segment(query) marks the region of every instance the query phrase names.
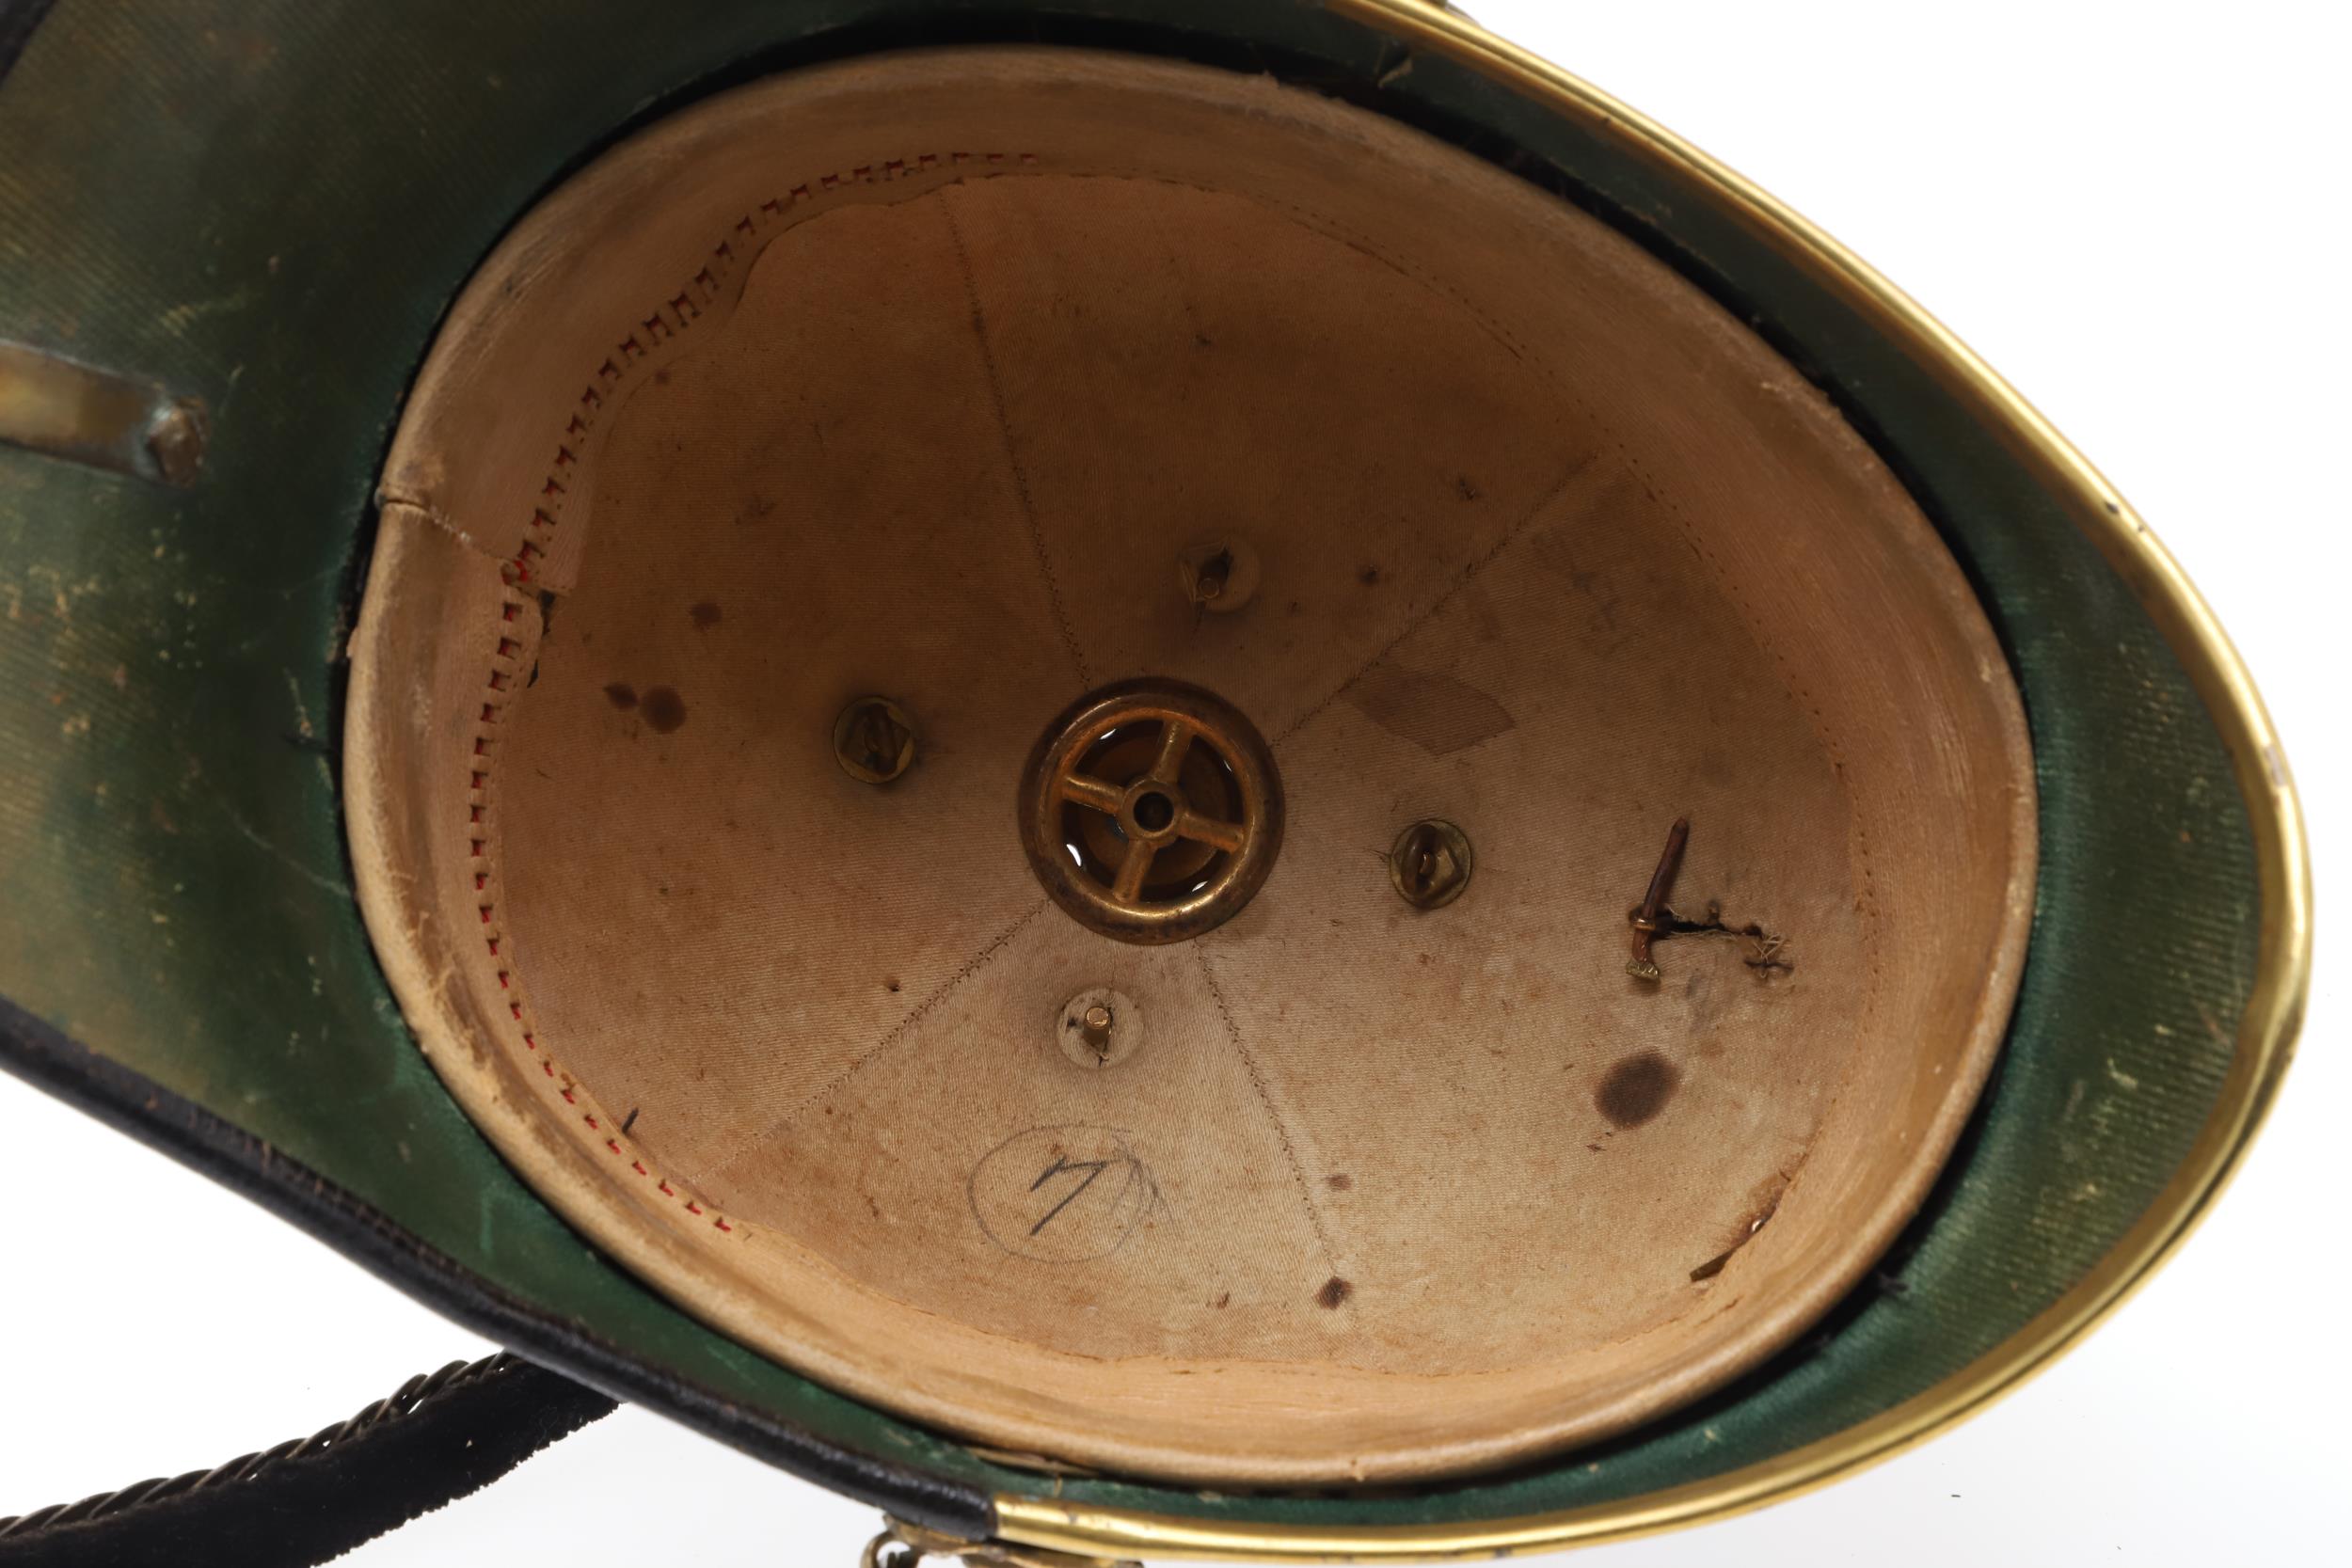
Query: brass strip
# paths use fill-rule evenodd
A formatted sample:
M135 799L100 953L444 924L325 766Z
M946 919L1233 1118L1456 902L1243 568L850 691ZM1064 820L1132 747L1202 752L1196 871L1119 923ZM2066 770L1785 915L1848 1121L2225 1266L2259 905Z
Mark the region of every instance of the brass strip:
M208 430L201 402L176 398L155 386L19 344L0 341L0 443L159 483L191 484L201 466Z
M2261 877L2261 942L2254 986L2238 1031L2236 1053L2209 1119L2173 1179L2097 1268L2004 1344L1922 1394L1836 1435L1727 1474L1622 1501L1506 1520L1393 1528L1290 1526L1197 1519L1000 1493L993 1500L1004 1539L1067 1551L1159 1554L1231 1560L1390 1561L1492 1557L1620 1540L1718 1519L1796 1496L1903 1451L2011 1392L2096 1326L2164 1263L2215 1203L2267 1113L2292 1055L2310 983L2312 943L2311 875L2304 825L2281 748L2249 674L2206 603L2137 513L2048 420L1930 313L1841 245L1739 174L1592 86L1426 0L1323 0L1327 9L1454 61L1617 139L1712 191L1764 241L1829 288L2006 437L2121 575L2181 661L2228 748L2249 815Z

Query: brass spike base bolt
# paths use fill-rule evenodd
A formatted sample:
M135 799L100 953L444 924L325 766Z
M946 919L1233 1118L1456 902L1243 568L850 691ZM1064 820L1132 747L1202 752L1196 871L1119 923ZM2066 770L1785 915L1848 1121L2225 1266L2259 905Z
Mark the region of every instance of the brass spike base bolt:
M1266 742L1244 715L1212 692L1173 680L1133 680L1099 689L1056 717L1023 768L1017 822L1030 868L1054 902L1084 927L1120 942L1158 944L1191 940L1236 914L1262 887L1279 851L1282 822L1281 787Z
M841 711L834 728L834 750L839 765L850 777L870 784L884 784L906 773L915 757L916 735L911 720L895 702L874 695L855 700Z
M1418 821L1406 827L1394 843L1388 858L1391 879L1400 896L1415 908L1425 911L1442 908L1460 896L1472 876L1473 857L1470 842L1461 829L1448 820L1432 818Z
M1081 1018L1081 1034L1087 1044L1100 1053L1108 1046L1114 1016L1107 1006L1097 1004L1087 1008Z

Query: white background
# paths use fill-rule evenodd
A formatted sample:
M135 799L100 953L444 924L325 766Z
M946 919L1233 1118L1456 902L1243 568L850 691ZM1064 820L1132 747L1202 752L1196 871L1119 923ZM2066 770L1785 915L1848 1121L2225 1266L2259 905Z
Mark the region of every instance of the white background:
M2233 634L2267 695L2301 786L2323 899L2352 884L2344 677L2347 286L2344 10L2331 3L1853 5L1824 0L1635 6L1477 0L1479 19L1659 118L1820 223L1937 312L2093 456L2181 557ZM1805 1498L1713 1528L1586 1552L1589 1568L1649 1565L2207 1563L2336 1560L2352 1443L2347 1441L2345 1149L2352 1097L2338 1042L2346 1002L2325 939L2299 1064L2238 1182L2189 1247L2106 1329L2020 1394L1923 1449ZM227 1458L336 1420L420 1370L487 1349L278 1221L7 1077L0 1082L0 1515ZM625 1408L485 1492L356 1553L360 1568L474 1562L850 1564L871 1514L643 1412Z

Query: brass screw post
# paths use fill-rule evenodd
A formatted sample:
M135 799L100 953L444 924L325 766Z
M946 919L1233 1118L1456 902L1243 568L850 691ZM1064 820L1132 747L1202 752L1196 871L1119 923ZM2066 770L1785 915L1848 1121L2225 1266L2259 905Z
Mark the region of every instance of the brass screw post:
M1195 600L1204 605L1214 602L1225 593L1232 567L1231 551L1219 550L1197 565L1191 574L1190 594Z
M1091 1071L1112 1068L1133 1056L1144 1042L1146 1017L1143 1007L1132 997L1110 987L1090 987L1066 1001L1054 1016L1053 1037L1062 1055L1078 1068Z
M1447 820L1431 818L1411 823L1400 834L1388 856L1391 880L1401 897L1415 908L1425 911L1442 908L1457 898L1470 881L1474 863L1470 844L1461 828Z
M852 701L837 717L834 731L834 745L837 762L850 777L870 784L887 784L904 774L914 761L916 736L912 721L896 703L877 695Z
M1661 918L1687 842L1690 825L1687 817L1675 820L1641 906L1629 917L1633 932L1631 956L1626 967L1628 974L1640 980L1657 983L1662 975L1652 957L1652 942L1661 927Z
M1256 551L1244 540L1230 537L1224 540L1194 545L1181 552L1177 561L1179 582L1186 598L1202 611L1222 614L1237 610L1251 600L1258 586L1262 569Z

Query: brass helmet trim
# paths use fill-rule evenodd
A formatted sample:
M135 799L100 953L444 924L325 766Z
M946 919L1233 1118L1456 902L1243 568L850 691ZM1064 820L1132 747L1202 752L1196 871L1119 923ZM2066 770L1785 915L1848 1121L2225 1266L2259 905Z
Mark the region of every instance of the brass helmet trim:
M1988 1352L1952 1346L1922 1402L1815 1450L1740 1443L1738 1432L1724 1432L1712 1478L1682 1485L1696 1441L1680 1449L1639 1440L1612 1448L1593 1471L1581 1462L1427 1497L1197 1497L1193 1489L1147 1489L1018 1472L978 1471L1014 1491L1035 1491L1034 1513L1100 1520L1150 1506L1205 1516L1147 1536L1153 1550L1240 1550L1295 1556L1319 1544L1324 1551L1416 1556L1551 1545L1689 1520L1769 1499L1895 1449L1995 1395L2069 1343L2142 1275L2208 1205L2276 1090L2309 988L2311 908L2304 838L2277 736L2264 717L2246 671L2164 548L2111 486L1957 341L1854 258L1724 168L1636 114L1422 0L1331 0L1327 8L1284 6L1222 13L1215 42L1160 1L1113 4L1089 10L1164 51L1240 51L1245 39L1279 59L1281 48L1373 98L1372 71L1385 68L1394 87L1380 101L1454 117L1450 123L1507 138L1532 181L1560 179L1601 207L1641 215L1622 226L1655 232L1688 272L1740 281L1741 302L1820 353L1820 381L1856 387L1856 403L1883 419L1882 451L1914 453L1935 416L1917 412L1939 389L1963 408L1973 437L1998 432L2058 509L2037 531L2017 515L1985 523L1980 493L1965 483L1945 493L1961 536L2094 542L2126 580L2117 598L2130 598L2186 668L2185 684L2168 663L2169 730L2208 735L2226 750L2212 796L2250 816L2261 921L2245 920L2250 990L2215 999L2216 1035L2199 1029L2196 1050L2227 1065L2229 1075L2179 1179L2153 1200L2107 1262L2030 1327ZM214 953L181 921L155 984L133 974L131 959L151 950L124 940L151 879L199 853L215 887L245 902L235 948L296 955L317 945L328 1008L364 1007L380 988L367 964L338 961L346 936L320 899L333 896L334 857L313 860L323 841L315 815L333 808L326 768L239 773L234 799L248 816L265 805L284 830L262 846L241 819L209 810L100 847L137 844L149 877L132 877L107 855L37 856L23 908L34 942L12 991L37 1012L72 1024L110 1069L117 1061L155 1074L257 1140L281 1185L306 1153L326 1181L327 1203L299 1212L343 1248L380 1259L385 1213L342 1205L371 1192L376 1141L346 1135L351 1104L339 1085L364 1082L392 1098L364 1101L408 1117L420 1171L431 1165L445 1182L497 1164L471 1130L442 1106L437 1085L387 1072L377 1035L394 1039L397 1026L338 1037L333 1053L286 1051L264 1032L183 1025L230 1016L299 964L248 963L236 982L198 990L187 987ZM448 41L454 62L512 52L508 91L485 97L476 73L421 55L413 100L463 135L363 139L378 173L395 177L344 183L314 215L341 233L373 235L389 199L429 184L443 196L439 221L370 260L354 251L330 312L298 291L261 291L190 325L183 347L205 364L227 365L249 357L256 341L307 343L352 369L352 397L310 401L300 473L274 472L264 494L240 476L262 464L222 470L181 503L183 544L201 552L206 539L245 547L275 529L278 562L330 578L351 545L339 503L321 509L303 477L323 478L333 454L381 449L382 408L406 384L417 342L468 266L512 221L513 168L478 155L486 138L533 168L555 167L576 155L582 126L628 123L643 105L688 80L723 79L751 29L774 61L842 53L839 30L810 35L806 17L762 12L758 24L738 15L742 7L714 7L688 26L664 26L653 49L628 24L576 29L575 49L531 48L529 24L471 12ZM469 1205L394 1210L389 1221L421 1243L419 1254L455 1275L416 1272L417 1287L444 1304L487 1281L536 1323L568 1283L563 1317L619 1361L546 1342L548 1355L625 1383L633 1378L658 1401L692 1413L676 1388L702 1391L742 1418L725 1427L737 1442L801 1472L830 1476L840 1449L903 1463L930 1484L926 1507L972 1473L961 1449L936 1457L927 1435L848 1401L811 1401L794 1376L753 1356L711 1357L707 1340L644 1291L593 1293L607 1265L577 1249L513 1245L543 1217L520 1188L489 1181L475 1248ZM240 112L299 125L314 105L354 93L371 19L356 13L335 30L332 51L290 37L272 63L232 51L195 54L164 24L92 22L87 9L57 20L7 84L18 105L72 102L87 56L100 43L163 56L175 77L201 92L203 84L235 77ZM42 257L19 258L24 305L69 309L89 269L53 262L119 251L125 220L169 226L176 212L206 205L224 225L215 263L233 270L286 238L283 217L265 203L224 204L199 181L171 182L59 207L53 197L87 181L81 157L34 158L1 206L16 215L51 210L56 246ZM188 689L265 695L278 688L274 660L329 634L302 617L342 609L341 596L308 593L282 606L257 574L220 573L230 590L188 611L188 635L215 636L202 675L183 674L175 686L141 670L133 700L184 705ZM51 799L78 800L112 771L115 808L130 830L119 746L36 747L25 760L50 769ZM184 165L210 145L179 122L162 130L117 116L95 144L123 166L168 170ZM208 792L229 775L214 759L249 752L249 726L181 726L172 738L204 760ZM118 610L157 602L181 579L161 568L108 573ZM111 316L83 312L84 335L135 337L151 321L153 303L135 289ZM911 0L865 7L858 14L887 19L882 37L911 40L935 8ZM145 531L70 530L77 549L147 549ZM293 658L298 697L323 712L326 672ZM2089 700L2073 684L2042 692L2043 710L2073 719L2073 705ZM285 633L265 642L210 630L244 618ZM948 35L1028 36L1014 21L949 28ZM182 287L165 248L142 290ZM2198 833L2203 860L2239 853L2236 839ZM1008 1498L1001 1523L1008 1535L1029 1528L1024 1498ZM238 1083L300 1081L308 1092L232 1093ZM1916 1304L1881 1303L1870 1323L1920 1317ZM1981 584L1989 602L2003 602L2023 567ZM43 966L39 957L70 943L91 961ZM136 499L119 486L97 486L87 503ZM1012 769L1006 769L983 815L1001 811ZM334 119L357 137L366 107ZM1312 835L1303 818L1289 852L1295 857ZM2078 663L2092 666L2108 655L2086 643ZM1853 345L1875 330L1887 336L1867 354ZM1382 1544L1332 1534L1334 1520ZM24 499L54 499L54 486L36 484ZM1176 950L1117 949L1131 960ZM1814 1366L1804 1387L1836 1383ZM145 1118L153 1136L164 1130L151 1102ZM1572 1519L1549 1512L1583 1500ZM1020 740L1042 712L1023 716ZM1752 1463L1758 1452L1777 1454L1771 1464Z
M1024 769L1019 798L1019 829L1031 869L1057 906L1087 927L1121 942L1154 944L1183 942L1213 929L1239 912L1263 886L1279 851L1283 824L1283 793L1269 748L1254 725L1236 707L1204 689L1181 682L1143 679L1107 686L1079 700L1045 729Z

